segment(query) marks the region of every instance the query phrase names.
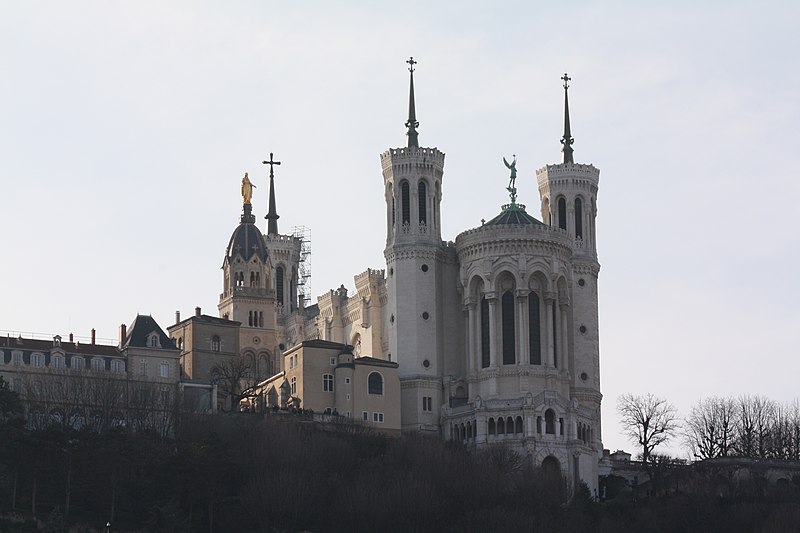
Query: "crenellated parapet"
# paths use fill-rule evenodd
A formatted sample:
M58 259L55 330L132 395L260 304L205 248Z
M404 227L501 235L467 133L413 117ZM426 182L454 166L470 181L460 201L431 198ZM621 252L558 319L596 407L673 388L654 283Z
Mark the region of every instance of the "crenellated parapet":
M426 169L442 171L444 164L445 154L434 147L435 148L395 148L387 150L381 154L381 165L385 177L388 170L392 170L396 173L402 173L409 172L413 170Z

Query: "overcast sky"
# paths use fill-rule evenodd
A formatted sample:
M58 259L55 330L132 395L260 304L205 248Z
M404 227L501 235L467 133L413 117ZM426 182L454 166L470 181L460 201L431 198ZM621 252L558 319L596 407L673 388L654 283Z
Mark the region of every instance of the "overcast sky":
M254 2L29 2L0 3L0 120L1 240L0 331L88 336L91 328L110 340L139 313L150 314L164 327L172 324L175 310L216 314L224 249L241 212L240 179L246 170L255 184L254 210L261 218L267 211L268 173L261 161L274 151L280 231L304 224L312 232L312 292L317 295L343 284L352 290L354 274L384 266L385 208L379 153L405 143L408 56L415 56L420 143L446 152L442 210L443 237L447 240L495 215L507 200L504 156L517 155L519 200L539 219L535 169L560 161L563 92L559 78L566 72L573 78L570 99L576 161L601 168L597 223L600 272L601 361L605 447L633 449L620 435L614 406L620 393L652 393L669 398L684 415L701 396L758 393L786 402L798 396L800 313L800 233L797 222L800 75L798 65L800 5L796 2L671 2L649 8L641 2Z

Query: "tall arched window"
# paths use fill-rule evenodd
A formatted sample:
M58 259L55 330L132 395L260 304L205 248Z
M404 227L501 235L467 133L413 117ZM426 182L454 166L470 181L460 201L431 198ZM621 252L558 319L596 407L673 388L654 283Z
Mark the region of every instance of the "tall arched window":
M279 305L284 305L284 269L282 266L278 266L276 270L276 300Z
M480 307L481 335L481 368L488 368L490 365L490 333L489 310L488 302L485 297L482 297Z
M558 199L558 224L559 228L566 230L567 228L567 219L566 200L562 197Z
M545 413L545 432L548 434L555 434L555 414L552 409L548 409Z
M515 339L514 295L512 291L507 291L503 293L501 300L502 316L502 338L503 360L503 365L511 365L516 362Z
M541 365L541 339L540 306L540 301L538 296L535 292L531 291L528 296L528 318L529 340L530 364Z
M396 222L396 202L394 197L392 197L392 227L394 227Z
M575 226L575 233L577 238L583 238L582 202L580 198L576 198L574 206Z
M418 196L419 218L419 224L427 224L427 190L426 183L421 181L418 185Z
M409 183L405 180L401 185L401 199L402 221L403 224L407 224L410 223L410 198Z
M383 379L382 375L378 372L371 372L368 377L368 394L383 395L384 385Z

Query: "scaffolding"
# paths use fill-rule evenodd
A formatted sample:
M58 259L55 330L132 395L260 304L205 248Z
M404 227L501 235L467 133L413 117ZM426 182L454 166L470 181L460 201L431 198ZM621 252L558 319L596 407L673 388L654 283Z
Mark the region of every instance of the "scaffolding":
M297 284L297 294L303 303L302 308L312 298L311 287L311 233L310 228L303 226L294 226L292 229L292 235L300 241L300 249L299 268Z

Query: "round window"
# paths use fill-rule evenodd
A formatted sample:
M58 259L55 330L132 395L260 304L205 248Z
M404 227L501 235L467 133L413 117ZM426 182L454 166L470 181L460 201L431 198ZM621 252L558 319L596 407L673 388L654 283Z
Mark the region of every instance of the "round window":
M427 272L429 268L427 264L423 264L421 267L421 269L423 272Z
M578 285L582 287L585 285L585 280L582 278L581 277L578 281Z
M588 380L588 375L586 372L582 372L580 375L581 380L585 382L586 381Z
M422 364L425 368L429 368L430 366L430 361L427 359L425 359Z
M585 334L587 330L586 326L585 325L581 325L579 328L580 333Z
M422 313L422 317L424 320L428 320L429 318L429 314L428 312L424 312Z

